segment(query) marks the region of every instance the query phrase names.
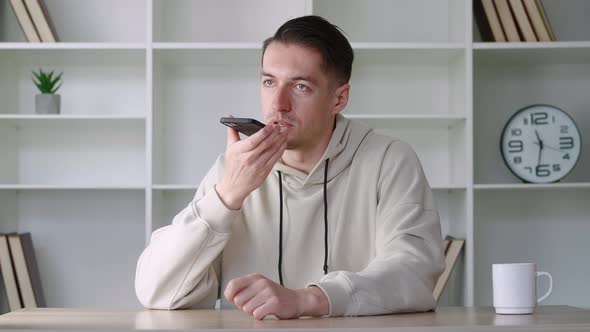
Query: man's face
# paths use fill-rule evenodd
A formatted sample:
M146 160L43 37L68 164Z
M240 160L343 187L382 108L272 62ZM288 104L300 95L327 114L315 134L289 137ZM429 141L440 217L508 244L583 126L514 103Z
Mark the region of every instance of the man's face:
M271 120L283 120L287 126L291 126L287 142L287 149L299 149L307 147L315 142L333 126L333 119L335 99L335 89L336 85L330 75L326 74L322 68L323 61L320 53L314 49L295 44L287 44L279 42L272 42L266 49L263 59L261 81L261 92L262 110L265 123Z

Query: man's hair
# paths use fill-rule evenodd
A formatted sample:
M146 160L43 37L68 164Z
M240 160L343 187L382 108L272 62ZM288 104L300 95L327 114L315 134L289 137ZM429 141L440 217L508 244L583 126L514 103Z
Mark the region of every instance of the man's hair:
M262 58L268 46L273 42L279 42L287 44L295 44L313 48L321 53L323 60L322 67L326 73L331 74L340 84L348 83L350 79L353 60L354 56L352 47L340 28L332 24L322 17L313 15L309 15L292 19L283 24L276 32L273 36L263 42Z

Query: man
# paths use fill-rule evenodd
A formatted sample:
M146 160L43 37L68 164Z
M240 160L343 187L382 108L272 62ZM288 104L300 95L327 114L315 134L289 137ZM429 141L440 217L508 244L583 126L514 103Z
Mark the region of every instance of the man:
M445 268L439 218L430 188L416 154L406 143L380 134L339 114L348 103L353 52L347 40L334 25L317 16L305 16L288 21L264 43L261 79L262 110L266 127L243 141L234 129L228 128L228 141L225 154L219 157L200 185L192 202L173 219L172 224L155 231L148 246L139 259L136 276L136 294L144 307L157 309L212 308L220 295L222 308L238 308L258 319L273 315L281 319L308 316L376 315L399 312L428 311L435 307L432 292L438 277Z

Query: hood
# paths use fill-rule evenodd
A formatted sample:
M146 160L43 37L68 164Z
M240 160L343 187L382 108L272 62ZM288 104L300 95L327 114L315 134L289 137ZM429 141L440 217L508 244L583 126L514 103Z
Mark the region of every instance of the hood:
M281 172L286 175L285 179L291 186L300 187L317 184L322 184L325 180L329 181L344 171L352 162L354 156L360 145L367 135L372 129L362 123L356 121L352 121L337 113L336 118L336 126L329 143L323 155L308 175L303 172L286 165L281 162L277 162L273 168L273 172ZM324 180L324 163L326 159L329 159L328 175Z

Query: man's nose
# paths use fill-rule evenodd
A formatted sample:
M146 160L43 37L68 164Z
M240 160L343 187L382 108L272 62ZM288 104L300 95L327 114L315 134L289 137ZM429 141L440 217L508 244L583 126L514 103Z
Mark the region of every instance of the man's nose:
M274 91L276 91L273 97L273 110L277 112L287 112L291 110L291 102L289 92L287 88L285 87L280 86Z

